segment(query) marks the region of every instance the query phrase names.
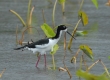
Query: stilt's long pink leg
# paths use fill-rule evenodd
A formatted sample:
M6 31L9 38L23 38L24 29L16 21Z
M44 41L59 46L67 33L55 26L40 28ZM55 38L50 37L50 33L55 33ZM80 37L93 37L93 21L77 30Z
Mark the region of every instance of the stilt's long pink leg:
M46 54L44 54L45 64L45 68L46 66Z
M40 54L36 63L36 67L37 67L41 56L41 54Z

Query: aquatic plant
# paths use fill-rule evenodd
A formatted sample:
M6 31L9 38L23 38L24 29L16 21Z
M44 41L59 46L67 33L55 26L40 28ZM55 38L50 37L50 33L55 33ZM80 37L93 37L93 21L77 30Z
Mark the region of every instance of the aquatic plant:
M79 77L81 77L85 79L86 80L93 80L91 79L98 80L109 80L110 75L106 67L102 61L100 60L98 60L92 64L92 65L88 67L87 62L84 60L87 59L83 56L85 55L93 61L94 57L93 55L92 48L90 48L90 46L86 44L82 44L84 45L80 45L76 53L72 58L71 56L71 63L72 63L76 64L77 56L80 52L82 52L80 62L80 68L76 71L76 75ZM55 13L57 2L59 2L61 4L62 8L62 13L64 17L65 9L66 0L55 0L55 2L53 6L53 10L52 17L53 26L49 26L46 22L45 16L44 15L44 11L42 11L43 15L43 18L44 22L41 26L41 28L43 31L46 37L52 37L56 34L55 33L54 31L56 27L55 24ZM88 32L90 31L86 30L78 31L77 29L80 22L82 22L82 25L85 26L89 23L88 20L89 18L87 14L82 8L84 0L82 0L81 4L80 5L78 13L77 12L79 20L78 21L76 24L76 25L73 30L72 35L77 37L80 36L84 36L90 33ZM22 41L23 43L23 39L25 31L26 31L31 28L35 28L33 27L31 27L32 19L32 13L34 9L34 6L30 11L31 0L29 0L28 9L27 18L27 22L23 22L25 21L14 11L12 10L9 10L16 15L20 20L22 23L24 27L28 26L22 33L21 43ZM59 67L59 71L66 71L68 74L71 79L72 77L72 75L69 69L65 63L66 54L67 52L67 48L70 49L71 49L73 38L70 38L70 40L68 44L66 44L66 33L64 36L64 45L63 43L64 48L64 52L63 61L62 60L64 67ZM103 66L105 70L105 73L103 73L100 75L96 75L89 72L92 67L97 63L100 62ZM50 53L52 56L53 67L51 69L55 70L56 68L54 55L57 51L59 48L58 44L56 44L53 49L54 49L52 53L51 51ZM96 0L91 0L97 9L98 9L98 1ZM86 69L85 72L83 69L82 71L82 66L83 62ZM92 26L99 26L96 24L94 25ZM110 56L108 57L109 59L110 57ZM17 35L17 30L16 33ZM71 25L70 23L69 25Z
M0 74L0 78L1 78L6 69L5 67L2 72Z
M8 10L11 12L18 17L18 18L21 22L24 28L25 27L32 27L32 14L34 9L34 5L31 9L31 4L32 0L29 0L28 6L27 17L27 21L25 22L21 16L16 12L13 10ZM29 33L32 33L32 29L30 28L28 29Z
M81 70L81 67L80 69L76 71L76 75L80 77L85 79L86 80L109 80L110 78L110 74L107 69L103 62L99 59L100 60L98 60L95 62L90 66L86 69L86 71ZM100 62L104 68L105 70L105 72L100 75L91 74L90 72L89 72L92 67L96 64L98 64L96 63Z
M91 0L97 9L98 9L98 0Z

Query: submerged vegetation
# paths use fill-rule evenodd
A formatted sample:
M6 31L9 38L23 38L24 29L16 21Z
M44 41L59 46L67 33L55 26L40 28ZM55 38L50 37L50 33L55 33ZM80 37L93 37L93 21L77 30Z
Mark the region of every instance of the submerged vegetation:
M25 22L21 16L16 12L13 10L8 10L11 12L16 15L21 22L24 28L25 27L29 28L28 31L29 29L29 33L33 33L32 32L31 28L28 27L32 27L32 14L34 9L34 5L31 9L31 2L33 1L29 0L28 6L27 17L27 21Z
M107 68L104 64L100 59L95 62L90 66L88 68L87 61L85 59L84 55L88 55L85 57L89 57L93 62L94 57L93 52L91 47L90 49L90 46L86 44L81 44L78 49L75 55L70 58L70 62L73 63L75 64L73 65L76 65L78 54L82 51L81 57L80 60L80 65L79 63L80 68L76 71L76 75L81 78L84 78L86 80L110 80L110 74ZM34 28L36 27L32 26L32 14L34 9L34 5L32 8L31 6L32 0L29 0L27 15L27 21L25 22L19 14L13 10L10 10L10 12L11 12L17 16L21 22L23 26L23 29L25 26L25 29L22 33L21 39L19 41L17 37L18 33L17 32L19 30L16 30L16 39L17 44L18 44L22 45L24 42L24 35L27 30L30 33L28 34L32 33L32 28L36 29ZM59 3L61 4L63 17L65 16L65 8L66 0L55 0L55 2L53 8L52 18L53 26L50 26L46 23L44 13L43 14L44 23L41 25L41 29L42 29L45 35L43 36L50 37L51 37L55 35L56 26L55 25L55 16L56 4ZM84 36L88 35L89 31L86 30L80 31L77 30L79 23L82 22L82 25L85 26L90 23L87 21L89 20L88 16L84 10L82 8L84 1L85 0L82 0L80 5L78 13L77 13L79 21L78 19L78 21L72 32L72 36L76 36L76 37L80 36L84 37ZM64 67L59 67L59 71L63 71L67 72L70 78L72 78L72 75L70 71L66 65L65 62L67 48L72 51L71 49L73 41L73 38L71 37L67 45L66 42L67 44L66 39L66 35L65 33L64 42L64 54L63 58L64 57L62 62L63 62ZM102 67L106 70L105 71L104 73L100 73L99 75L93 74L89 72L92 67L97 63L99 62L104 66ZM52 56L53 67L50 69L56 70L55 60L54 55L57 51L59 48L58 44L56 44L53 49L54 49L52 53L51 51L50 53ZM98 0L91 0L91 1L95 6L97 10L98 8ZM85 70L82 69L82 65L84 64L85 68ZM66 24L64 25L72 25L70 24L64 23ZM97 25L93 25L94 27L99 26ZM110 59L110 55L108 58ZM33 41L29 42L32 43L32 42Z
M1 71L0 74L0 78L1 78L6 69L7 68L3 69L2 73Z

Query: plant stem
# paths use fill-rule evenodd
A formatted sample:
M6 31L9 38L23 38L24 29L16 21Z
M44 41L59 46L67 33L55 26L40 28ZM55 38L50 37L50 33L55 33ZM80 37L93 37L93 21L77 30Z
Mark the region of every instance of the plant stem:
M29 26L27 27L31 26L32 22L32 15L34 8L33 6L30 12L29 19Z
M103 62L100 60L100 61L104 68L108 76L110 77L110 74L107 69Z
M72 76L69 70L66 66L65 62L66 54L66 34L65 32L64 39L64 56L63 61L64 67L68 73L68 74L70 77L71 80Z
M73 37L77 29L78 25L81 20L81 18L77 23L72 33L72 35ZM70 49L72 44L73 38L71 37L69 42L68 45L68 49Z
M0 74L0 78L1 78L6 69L7 68L3 69L3 70Z
M81 55L80 62L80 68L78 69L82 69L82 57Z
M65 9L65 3L66 2L62 3L62 11L64 17Z
M95 62L90 66L88 68L86 71L87 72L96 64L100 61L98 60Z
M27 27L29 24L29 18L31 5L32 0L29 0L28 6L27 17Z
M34 8L33 6L30 12L29 17L28 27L31 27L32 21L32 15ZM29 28L29 33L32 33L32 28Z
M55 67L54 55L55 54L52 54L52 58L53 66L53 70L57 69Z
M8 10L17 16L20 20L24 27L26 27L26 25L24 21L19 14L12 10Z
M58 0L56 0L54 4L52 17L53 26L53 30L55 26L55 14L56 4Z
M79 10L81 10L82 6L83 6L84 0L82 0Z
M43 20L45 24L46 22L46 20L44 14L44 10L42 10Z

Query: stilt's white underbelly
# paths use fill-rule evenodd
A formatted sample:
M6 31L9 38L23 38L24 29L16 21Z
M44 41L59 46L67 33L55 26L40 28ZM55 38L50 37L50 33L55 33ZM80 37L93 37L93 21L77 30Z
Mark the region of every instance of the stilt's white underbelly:
M46 52L51 50L51 47L48 47L43 49L39 48L40 49L36 48L26 48L29 50L33 52L34 53L39 52L42 56L42 54L46 54Z
M49 39L49 44L40 45L36 45L36 48L29 48L27 47L25 48L33 52L34 53L39 52L41 55L46 54L47 51L53 50L53 46L57 43L59 39L53 40L55 39L51 40L53 39ZM42 48L42 46L43 46L43 47Z

